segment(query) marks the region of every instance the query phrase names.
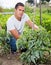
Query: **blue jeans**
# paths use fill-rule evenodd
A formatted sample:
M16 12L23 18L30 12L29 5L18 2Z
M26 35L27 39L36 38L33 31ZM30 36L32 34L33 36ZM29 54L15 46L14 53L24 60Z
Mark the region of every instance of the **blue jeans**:
M17 49L16 44L16 39L14 37L10 37L10 42L11 52L16 52Z

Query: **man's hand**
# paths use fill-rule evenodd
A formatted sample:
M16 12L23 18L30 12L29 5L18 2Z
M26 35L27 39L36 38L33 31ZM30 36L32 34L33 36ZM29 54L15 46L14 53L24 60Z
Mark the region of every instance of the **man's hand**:
M39 27L35 24L33 24L34 28L32 29L39 29Z
M30 26L28 27L32 27L30 28L37 30L35 29L39 29L39 27L31 21L29 19L26 23Z

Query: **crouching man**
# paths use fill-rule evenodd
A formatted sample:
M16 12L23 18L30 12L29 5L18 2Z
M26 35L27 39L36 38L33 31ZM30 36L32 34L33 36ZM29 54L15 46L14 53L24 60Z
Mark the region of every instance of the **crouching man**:
M17 49L16 44L16 40L20 38L20 36L23 32L23 29L26 22L30 28L31 27L32 29L32 25L34 29L38 29L38 26L35 24L33 24L28 15L24 13L25 7L24 9L24 4L20 2L16 4L15 7L14 15L13 15L8 19L7 24L7 34L8 32L11 36L10 39L10 43L11 51L12 53L16 52Z

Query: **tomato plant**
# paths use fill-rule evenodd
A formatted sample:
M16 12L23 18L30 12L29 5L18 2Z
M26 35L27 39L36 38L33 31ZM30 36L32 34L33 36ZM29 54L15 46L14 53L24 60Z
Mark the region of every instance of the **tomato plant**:
M7 43L9 42L8 38L9 38L6 33L5 29L1 29L3 30L0 30L0 54L8 54L10 51L10 47Z
M21 56L20 56L22 61L23 61L29 64L32 62L36 65L36 63L38 60L39 59L43 58L44 54L44 51L46 51L50 53L49 44L50 46L50 41L48 36L48 32L46 31L47 30L41 27L40 28L39 30L35 30L29 29L25 31L24 32L20 39L16 42L19 43L17 45L18 47L16 48L20 49L27 48L26 52L22 52Z

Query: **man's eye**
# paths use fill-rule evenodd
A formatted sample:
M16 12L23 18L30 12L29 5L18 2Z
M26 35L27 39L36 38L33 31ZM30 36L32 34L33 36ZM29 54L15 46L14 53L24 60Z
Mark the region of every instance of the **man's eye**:
M24 10L19 9L19 11L23 11L24 13Z
M21 11L24 12L24 10Z
M18 10L21 11L21 9Z

